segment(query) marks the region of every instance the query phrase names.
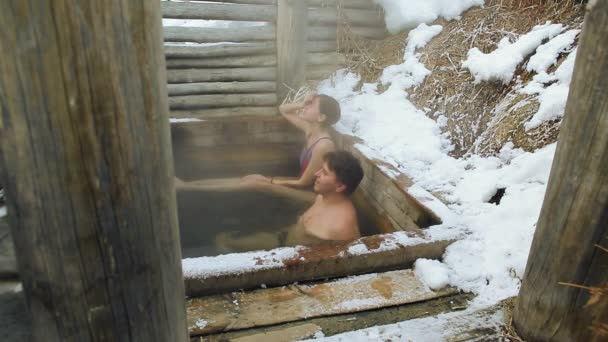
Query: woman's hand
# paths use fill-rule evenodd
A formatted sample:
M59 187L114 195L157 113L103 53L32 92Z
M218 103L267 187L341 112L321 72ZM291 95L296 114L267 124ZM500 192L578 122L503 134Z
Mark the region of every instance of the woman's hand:
M312 92L310 92L305 96L303 101L302 106L305 106L311 103L317 95L316 93Z
M175 177L174 178L174 186L176 190L178 190L186 188L187 183L180 179L181 178Z
M242 181L246 183L265 184L270 184L271 178L258 174L254 174L252 175L248 175L242 178Z

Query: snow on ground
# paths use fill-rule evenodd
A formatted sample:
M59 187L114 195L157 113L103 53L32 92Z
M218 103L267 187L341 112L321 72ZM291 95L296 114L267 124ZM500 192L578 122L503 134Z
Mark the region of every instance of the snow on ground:
M7 214L6 208L7 207L3 206L1 207L0 208L0 218L5 217Z
M410 189L410 193L435 210L445 223L426 229L427 237L432 239L450 234L459 234L461 239L447 248L442 265L433 262L418 262L417 271L423 280L439 285L446 283L478 294L470 307L475 308L487 307L518 293L537 218L541 207L555 149L555 143L532 153L525 152L507 144L496 158L473 155L460 159L451 158L448 154L451 148L449 140L440 133L441 120L434 121L408 100L408 85L414 86L423 80L408 73L391 73L382 81L389 85L386 91L379 93L376 84L365 84L358 89L359 76L342 69L331 79L320 83L319 91L337 98L342 106L343 118L336 126L340 132L359 136L364 142L357 147L367 156L384 160L413 179L415 185ZM517 50L520 55L534 51L544 37L557 35L563 26L547 24L535 28L533 36L525 35L520 38ZM402 66L386 68L424 68L413 53L408 53ZM501 188L506 191L499 205L486 202ZM409 37L427 34L431 27L420 25ZM447 272L447 279L430 279L440 267ZM432 192L441 193L448 204L444 205L433 199Z
M483 81L501 81L507 85L512 79L517 66L543 42L543 40L552 38L559 34L563 29L563 25L548 23L536 26L528 33L518 38L515 42L511 43L508 37L503 38L498 44L498 48L490 53L486 54L475 47L469 50L467 54L467 59L462 63L462 67L468 69L474 77L476 83Z
M411 29L422 23L430 23L441 17L445 18L449 20L459 18L460 14L466 10L474 6L482 6L485 0L374 0L384 8L386 25L389 32L394 34L404 30Z
M525 129L528 130L538 127L545 121L552 120L564 115L568 94L576 57L577 49L575 48L555 71L554 73L548 74L544 71L534 76L532 81L520 91L523 93L530 94L538 94L538 100L540 103L539 109L530 120L524 124ZM553 59L557 59L556 55Z

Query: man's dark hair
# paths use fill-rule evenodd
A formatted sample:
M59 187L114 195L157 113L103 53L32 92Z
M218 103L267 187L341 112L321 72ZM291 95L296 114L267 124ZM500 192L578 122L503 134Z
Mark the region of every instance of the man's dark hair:
M359 162L350 152L339 150L340 151L329 152L324 155L324 162L326 162L328 167L336 176L337 180L346 186L345 195L351 195L356 190L363 177L363 171Z
M330 96L321 94L316 96L319 98L319 109L320 113L325 115L327 119L325 121L325 125L329 126L334 124L338 122L340 118L341 114L340 106L337 100Z

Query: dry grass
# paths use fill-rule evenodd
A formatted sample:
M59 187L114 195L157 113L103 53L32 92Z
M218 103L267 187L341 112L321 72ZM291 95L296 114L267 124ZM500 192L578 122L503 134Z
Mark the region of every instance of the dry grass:
M443 31L421 51L420 61L433 73L420 85L410 92L411 100L418 108L429 108L429 116L445 115L448 120L447 130L455 147L453 155L459 157L471 152L483 154L494 154L508 141L513 141L515 146L531 151L556 141L561 119L546 123L526 133L522 125L538 110L538 103L528 97L529 103L522 106L520 101L527 99L514 91L517 86L530 80L533 76L520 67L511 84L491 83L473 84L471 74L459 67L470 48L476 47L486 53L495 49L498 42L506 35L513 40L530 30L533 26L550 21L563 24L569 28L581 28L584 11L580 1L574 0L561 1L555 0L542 1L524 0L487 0L484 8L473 8L466 12L461 19L452 21L438 20L437 24L443 25ZM381 41L367 40L352 33L347 23L341 22L338 28L338 47L347 55L348 67L362 75L362 82L376 82L384 68L389 65L402 63L407 33L396 34ZM499 113L495 110L499 104L503 112Z

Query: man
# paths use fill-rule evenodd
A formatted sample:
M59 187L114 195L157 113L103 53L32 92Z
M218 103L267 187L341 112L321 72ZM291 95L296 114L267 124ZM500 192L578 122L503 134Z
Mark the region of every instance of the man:
M321 244L336 241L351 241L360 237L356 211L350 197L359 184L363 176L363 172L358 160L348 152L343 151L328 152L323 158L323 167L315 173L314 191L317 195L311 207L298 219L297 223L285 230L273 233L257 233L244 236L235 236L229 233L219 234L216 239L216 244L222 253L264 249L269 249L282 246L311 245Z

